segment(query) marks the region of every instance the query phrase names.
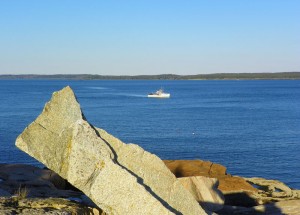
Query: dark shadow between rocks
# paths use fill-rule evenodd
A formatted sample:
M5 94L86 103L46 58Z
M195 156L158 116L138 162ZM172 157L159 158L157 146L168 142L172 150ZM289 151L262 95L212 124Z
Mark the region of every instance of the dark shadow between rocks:
M223 209L215 212L219 215L285 215L280 208L279 208L274 204L269 204L267 205L262 205L255 207L247 207L228 205L224 205ZM212 213L208 212L206 213L210 214Z
M199 203L201 206L205 211L208 215L219 214L219 211L223 210L221 209L222 210L217 210L211 211L208 209L217 208L221 208L225 205L216 203L208 202L199 202Z
M7 191L11 195L16 195L19 191L26 192L27 197L38 197L42 198L55 197L60 197L64 198L69 196L73 197L82 195L81 191L74 189L74 187L67 186L67 181L51 170L45 168L43 169L34 166L23 164L2 164L0 167L0 176L6 176L1 178L0 189Z
M15 203L20 200L27 199L43 199L45 200L55 198L60 198L75 202L81 205L90 207L95 208L101 211L101 209L95 204L81 191L76 188L68 182L53 171L47 168L42 168L25 164L0 164L0 174L1 178L0 185L0 197L7 198L7 201L2 200L8 204Z
M234 193L224 194L225 200L225 205L231 205L247 207L251 207L256 206L258 205L257 201L246 193L244 192L236 192Z
M285 213L283 213L281 209L275 206L277 205L273 204L267 204L269 205L264 205L264 214L271 215L285 215Z

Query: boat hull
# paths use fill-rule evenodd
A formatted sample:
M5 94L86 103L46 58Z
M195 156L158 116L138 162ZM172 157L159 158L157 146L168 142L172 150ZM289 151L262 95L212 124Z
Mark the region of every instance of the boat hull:
M154 95L149 94L148 97L151 98L170 98L170 94L162 94L158 95L152 94Z

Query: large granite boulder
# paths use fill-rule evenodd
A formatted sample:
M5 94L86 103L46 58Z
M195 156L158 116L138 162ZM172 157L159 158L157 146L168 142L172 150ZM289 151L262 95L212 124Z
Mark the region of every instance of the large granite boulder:
M53 94L51 101L47 103L41 115L25 129L21 135L16 139L16 146L41 162L67 180L73 185L84 192L88 196L102 209L109 214L186 214L193 215L206 214L200 206L191 193L188 192L158 157L145 151L137 145L131 144L126 144L101 129L97 129L87 122L82 112L73 92L69 86Z

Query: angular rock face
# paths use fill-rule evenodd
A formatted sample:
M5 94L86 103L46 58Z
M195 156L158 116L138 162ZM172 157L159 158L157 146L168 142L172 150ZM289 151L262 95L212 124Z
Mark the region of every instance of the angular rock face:
M17 138L16 145L18 147L41 162L67 180L76 187L84 192L88 196L102 209L109 214L183 214L196 215L205 213L191 194L186 190L158 157L145 151L137 145L129 144L125 144L103 130L95 128L86 121L82 113L79 105L71 88L67 87L62 90L53 94L51 101L47 103L41 115L25 129L23 133Z
M199 202L202 207L209 211L213 211L214 212L218 211L222 209L224 204L224 197L221 191L217 189L218 185L218 180L214 178L210 178L202 176L196 176L192 177L185 177L177 179L183 184L183 185L186 189L190 191L198 202Z

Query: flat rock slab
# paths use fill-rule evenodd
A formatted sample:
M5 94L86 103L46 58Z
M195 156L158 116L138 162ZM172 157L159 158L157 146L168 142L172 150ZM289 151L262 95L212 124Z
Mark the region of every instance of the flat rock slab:
M226 167L222 165L208 161L198 160L164 160L164 162L169 169L173 172L175 176L179 178L181 177L202 176L217 178L222 177L226 175Z
M158 157L133 144L126 144L101 129L97 129L86 121L73 92L69 86L59 91L54 93L51 100L46 104L42 113L35 121L30 124L16 140L16 146L38 160L82 191L102 209L109 214L184 214L193 215L206 214L195 199L192 194L187 191Z

